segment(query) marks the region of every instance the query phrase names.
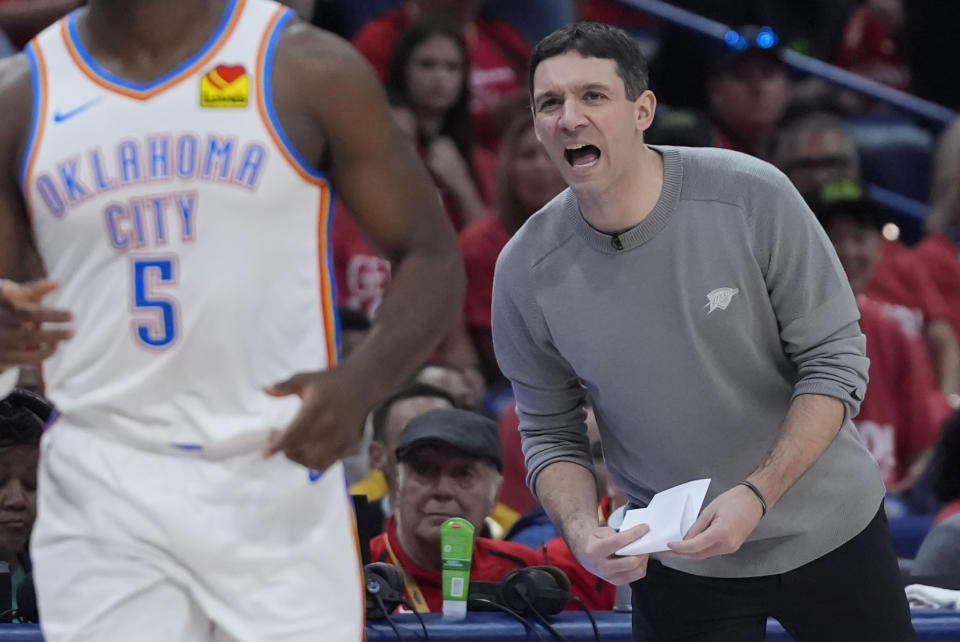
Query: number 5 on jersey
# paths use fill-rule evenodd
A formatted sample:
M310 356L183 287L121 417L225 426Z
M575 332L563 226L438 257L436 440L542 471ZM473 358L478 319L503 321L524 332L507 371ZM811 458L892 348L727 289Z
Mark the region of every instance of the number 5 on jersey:
M162 295L156 291L163 286L176 286L179 282L179 268L176 256L138 257L132 261L133 272L133 332L136 340L145 347L152 349L164 349L176 342L180 329L179 309L176 300Z

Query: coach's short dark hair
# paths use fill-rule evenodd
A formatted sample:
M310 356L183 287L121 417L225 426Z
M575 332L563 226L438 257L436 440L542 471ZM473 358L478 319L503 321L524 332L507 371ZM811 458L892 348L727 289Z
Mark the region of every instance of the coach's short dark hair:
M556 31L547 36L536 45L531 57L528 76L528 85L531 98L533 94L533 81L536 68L543 60L575 51L586 57L612 59L615 63L618 76L624 81L626 97L632 101L637 99L649 86L648 64L637 42L622 29L607 24L591 22L576 22Z

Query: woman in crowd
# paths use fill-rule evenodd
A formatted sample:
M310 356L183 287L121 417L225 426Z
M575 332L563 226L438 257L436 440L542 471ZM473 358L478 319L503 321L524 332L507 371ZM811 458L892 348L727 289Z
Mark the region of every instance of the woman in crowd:
M487 209L484 186L489 184L494 162L490 154L474 147L470 113L470 95L468 79L469 56L465 40L455 29L436 23L421 22L411 26L400 36L390 62L386 85L398 122L413 138L438 186L453 224L458 230L483 216Z
M465 304L465 322L475 345L487 380L493 383L503 380L493 352L491 328L491 307L494 267L500 252L510 238L530 216L566 187L562 177L550 161L535 135L531 115L525 114L518 117L508 128L502 140L496 176L496 213L487 215L461 232L460 241L468 278L468 286Z

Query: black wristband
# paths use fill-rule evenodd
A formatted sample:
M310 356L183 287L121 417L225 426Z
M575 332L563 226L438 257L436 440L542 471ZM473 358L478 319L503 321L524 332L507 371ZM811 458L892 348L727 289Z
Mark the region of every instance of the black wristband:
M767 504L765 499L763 495L759 489L750 481L745 480L740 482L739 481L739 485L743 485L752 491L756 496L760 503L762 508L762 512L761 519L766 515L767 509Z

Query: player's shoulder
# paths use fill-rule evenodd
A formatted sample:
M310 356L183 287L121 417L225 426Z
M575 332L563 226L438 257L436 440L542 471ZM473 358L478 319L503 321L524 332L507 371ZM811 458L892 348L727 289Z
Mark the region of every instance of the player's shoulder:
M333 33L316 27L298 19L293 19L285 26L277 42L276 59L275 65L279 72L293 74L305 81L346 82L360 74L372 74L368 63L350 42Z
M571 189L567 188L561 192L537 212L530 217L511 238L501 252L497 264L497 272L512 273L516 278L526 274L537 264L564 245L575 232L570 222L571 213L579 213L579 207L577 198Z
M32 68L26 53L21 52L0 60L0 100L4 106L8 105L17 100L28 102L27 98L31 95L32 75Z
M713 147L664 147L663 149L674 149L679 155L682 163L683 183L681 197L697 200L714 200L732 203L743 204L753 198L769 196L785 188L792 188L789 180L778 168L763 160L741 152Z

